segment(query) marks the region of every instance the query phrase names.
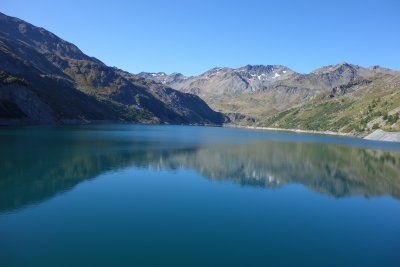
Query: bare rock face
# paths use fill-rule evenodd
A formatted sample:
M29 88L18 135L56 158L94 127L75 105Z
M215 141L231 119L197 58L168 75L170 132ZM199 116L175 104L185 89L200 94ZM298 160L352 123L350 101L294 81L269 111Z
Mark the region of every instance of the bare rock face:
M199 97L180 92L159 84L149 79L143 78L106 65L99 60L85 54L74 45L41 28L32 25L17 18L10 17L0 13L0 121L17 123L48 123L83 122L103 120L148 123L201 124L210 124L219 125L223 123L225 118L222 114L214 111L203 101Z
M3 88L0 92L0 101L4 103L10 103L14 104L14 108L16 113L20 114L20 116L12 117L14 116L8 116L15 119L22 118L30 118L34 122L55 123L55 118L51 108L45 103L34 93L23 86L18 86L12 85Z
M400 132L386 132L380 129L376 130L364 138L370 140L383 141L400 142Z
M226 95L233 96L248 92L253 92L262 91L268 87L266 86L276 81L282 80L295 73L286 67L278 65L254 65L256 66L248 65L243 67L235 69L229 68L214 68L198 76L186 77L178 73L174 73L170 75L166 75L165 73L139 73L138 75L170 86L185 92L197 92L198 95L207 96L214 96L216 97Z
M213 96L236 96L248 93L253 93L266 91L275 89L279 87L294 88L304 88L318 92L328 89L332 89L337 86L344 85L361 77L368 77L378 73L391 74L396 74L396 71L376 66L365 68L359 66L345 63L327 66L319 68L308 74L300 74L284 66L278 65L247 65L243 67L235 69L231 68L214 68L198 76L186 77L181 74L174 73L170 75L161 72L157 73L139 73L138 75L170 86L176 89L187 92L193 92L204 97Z

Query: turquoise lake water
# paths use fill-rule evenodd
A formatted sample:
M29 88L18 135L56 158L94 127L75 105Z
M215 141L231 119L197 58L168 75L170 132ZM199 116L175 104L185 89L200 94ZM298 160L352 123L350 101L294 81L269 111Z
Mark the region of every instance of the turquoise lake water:
M0 133L0 267L27 266L304 266L359 266L400 267L400 144L368 141L354 138L245 130L241 129L183 126L88 125L74 126L3 128Z

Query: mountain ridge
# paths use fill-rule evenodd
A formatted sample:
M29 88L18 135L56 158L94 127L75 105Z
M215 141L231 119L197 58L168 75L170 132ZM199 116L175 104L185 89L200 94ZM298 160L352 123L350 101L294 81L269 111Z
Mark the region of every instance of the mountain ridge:
M338 64L325 66L315 69L309 73L301 74L281 65L248 65L237 68L220 67L211 69L197 76L185 77L180 76L172 82L164 75L164 84L179 90L199 95L213 108L228 115L235 124L279 128L298 128L303 130L332 131L349 131L357 135L366 135L377 127L382 127L386 130L395 130L400 129L400 125L390 122L383 118L386 113L392 115L396 113L397 103L397 93L400 89L396 77L400 76L400 72L378 66L363 67L358 65L343 62ZM353 119L359 124L344 129L339 123L324 122L333 128L327 128L320 124L316 124L311 121L299 122L304 120L296 114L292 114L289 110L299 110L300 106L316 107L312 102L318 102L323 110L322 105L336 105L340 112L351 109L354 103L363 103L358 106L359 112L364 115L351 114L346 120L350 125ZM379 112L372 116L371 111L366 109L368 105L373 106L380 98L395 104L379 107ZM286 113L296 119L297 123L288 117L284 116L289 123L283 122L277 123L276 116L282 116ZM318 116L323 117L323 113L309 116L310 120L318 120ZM156 80L157 74L148 72L147 76ZM341 106L335 103L339 100L350 104ZM340 113L332 115L332 120L341 117ZM373 95L377 99L370 99ZM371 92L370 88L375 88ZM373 125L378 122L378 126Z
M379 65L362 66L362 65L350 63L346 61L343 61L336 64L324 65L311 70L308 72L302 72L296 71L289 67L284 65L278 64L247 64L239 67L219 66L213 67L202 72L198 74L190 75L186 75L183 73L175 71L170 73L163 71L157 71L153 72L149 71L142 71L136 74L140 75L139 76L143 75L154 74L162 74L166 76L180 75L188 78L200 76L205 73L212 70L221 69L225 68L230 69L236 70L243 69L247 67L254 67L281 66L290 69L295 72L299 74L309 74L321 69L324 68L339 66L344 65L348 65L357 66L366 69L374 70L378 69L392 73L396 73L400 72L400 70L392 69L394 68L389 68Z
M19 19L0 13L0 120L0 124L65 123L84 123L92 121L111 121L145 123L200 124L221 125L225 119L223 115L210 109L204 101L198 97L174 90L166 86L160 86L151 80L147 80L135 75L124 75L117 69L106 65L98 59L84 54L77 46L62 39L50 32Z

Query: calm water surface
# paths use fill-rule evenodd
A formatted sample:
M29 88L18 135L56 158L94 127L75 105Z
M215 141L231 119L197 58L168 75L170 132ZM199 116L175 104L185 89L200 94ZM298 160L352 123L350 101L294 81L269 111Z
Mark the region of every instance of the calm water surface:
M176 126L94 125L81 126L8 128L0 129L0 267L27 266L303 266L400 266L400 144L374 142L351 138L254 131L237 129Z

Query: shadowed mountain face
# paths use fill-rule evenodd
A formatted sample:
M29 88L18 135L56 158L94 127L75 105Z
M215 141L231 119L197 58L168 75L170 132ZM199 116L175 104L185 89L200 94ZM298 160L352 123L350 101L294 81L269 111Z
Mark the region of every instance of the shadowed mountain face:
M195 124L222 124L224 118L222 114L213 111L197 96L177 91L149 80L107 66L98 59L87 56L74 45L41 28L36 27L24 21L0 13L0 123L4 124L23 123L67 123L106 120L154 123Z
M246 140L235 137L225 141L206 142L201 136L232 136L231 129L202 128L201 131L192 127L167 129L150 126L80 126L57 128L44 128L10 129L1 133L0 168L0 211L9 211L21 208L30 204L40 202L72 188L83 181L95 178L104 173L121 169L140 168L172 170L185 169L193 170L209 180L227 180L241 185L273 188L295 183L303 185L313 191L335 197L359 195L370 197L387 195L400 199L400 152L362 148L325 143L307 143L303 142L262 140L250 136ZM176 142L177 135L182 137L180 142ZM196 135L200 131L203 135Z

